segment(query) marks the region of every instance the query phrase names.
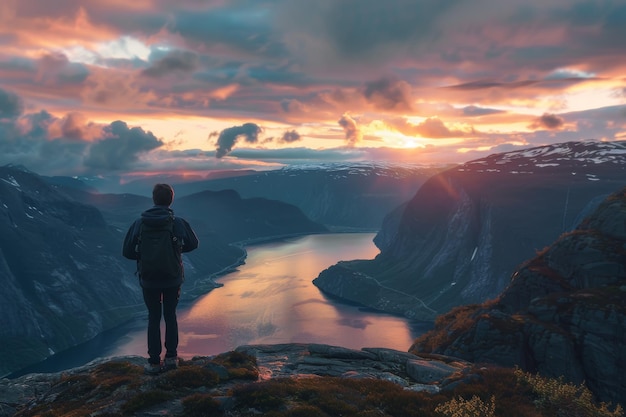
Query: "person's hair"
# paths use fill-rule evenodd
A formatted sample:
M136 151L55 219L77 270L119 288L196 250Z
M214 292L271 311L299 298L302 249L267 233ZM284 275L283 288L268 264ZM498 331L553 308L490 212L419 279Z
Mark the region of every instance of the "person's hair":
M156 205L167 206L169 207L172 203L174 196L174 191L172 187L167 184L156 184L153 189L152 195L154 204Z

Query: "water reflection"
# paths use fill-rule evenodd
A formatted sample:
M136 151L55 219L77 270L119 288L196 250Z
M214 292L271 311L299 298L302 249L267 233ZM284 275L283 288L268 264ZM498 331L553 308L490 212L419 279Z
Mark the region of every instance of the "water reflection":
M310 282L324 269L340 260L373 258L379 251L372 242L374 234L333 234L308 236L248 247L248 257L244 267L219 279L225 285L198 299L191 307L179 310L179 354L184 357L199 355L211 355L230 350L242 344L303 342L324 343L358 349L365 347L386 347L406 351L419 331L418 325L402 318L363 310L355 306L328 299ZM136 354L145 355L145 328L131 332L125 344L118 348L114 355Z

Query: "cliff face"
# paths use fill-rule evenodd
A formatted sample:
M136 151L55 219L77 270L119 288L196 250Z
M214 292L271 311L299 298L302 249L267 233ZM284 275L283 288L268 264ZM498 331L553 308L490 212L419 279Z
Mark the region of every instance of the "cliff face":
M96 208L73 201L32 173L14 167L1 167L0 172L0 282L2 286L0 293L0 316L3 324L0 328L1 352L3 360L0 364L0 375L45 358L54 353L94 337L102 331L120 322L137 310L141 300L136 280L119 255L120 247L117 235L109 229L101 214Z
M386 311L416 318L429 320L455 306L485 301L498 295L506 286L514 269L564 232L570 230L604 198L622 185L626 167L626 143L576 142L495 155L468 163L433 176L423 185L412 199L389 214L374 241L382 251L376 259L342 262L322 272L313 282L322 290L340 297ZM362 289L363 285L370 288L366 295Z
M625 403L626 396L626 187L608 198L572 232L564 234L549 247L519 268L513 275L511 283L497 298L484 304L457 308L438 319L434 330L419 338L411 348L412 352L434 352L458 357L474 362L488 362L508 366L518 365L523 369L554 377L564 376L566 380L578 383L584 382L601 400Z

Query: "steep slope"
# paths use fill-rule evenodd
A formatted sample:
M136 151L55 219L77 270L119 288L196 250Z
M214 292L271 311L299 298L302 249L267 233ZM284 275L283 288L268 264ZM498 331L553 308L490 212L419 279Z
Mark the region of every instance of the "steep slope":
M104 330L120 323L140 307L141 298L133 276L119 255L118 237L109 228L96 208L73 201L46 183L35 174L13 167L0 167L0 279L3 287L0 293L0 314L3 324L0 329L1 348L0 375L16 369L93 337Z
M389 214L374 241L382 251L376 259L342 262L322 272L314 281L319 288L328 293L378 309L421 319L431 319L455 306L479 302L497 296L508 283L510 275L519 264L547 245L563 232L568 230L610 193L621 186L626 175L626 142L573 142L493 155L467 163L436 175L428 180L410 201Z
M508 366L519 365L522 369L554 377L564 376L568 380L578 384L584 381L602 401L626 402L626 187L608 198L572 232L564 234L549 247L519 268L513 275L511 282L498 298L483 304L459 307L438 318L435 329L419 338L411 348L412 352L432 352L455 356L475 362L488 362Z

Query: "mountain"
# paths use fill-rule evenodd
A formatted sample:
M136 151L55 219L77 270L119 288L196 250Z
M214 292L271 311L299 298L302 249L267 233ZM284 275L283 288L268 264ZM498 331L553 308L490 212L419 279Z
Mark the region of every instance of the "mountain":
M0 313L3 323L0 329L1 349L0 375L6 373L82 342L125 320L140 308L141 299L136 280L120 255L119 235L109 228L102 215L96 208L72 200L47 183L37 175L17 167L0 167L0 277L3 289L0 293Z
M215 176L209 180L176 182L175 178L170 178L178 196L184 196L208 190L217 191L231 189L236 191L244 198L263 198L283 201L299 208L309 219L335 230L379 230L385 215L395 207L413 196L421 184L434 174L444 168L380 163L331 163L317 164L295 165L276 170L264 171L249 171L241 172L236 175L223 173L221 178ZM123 187L129 190L150 190L156 179L149 179L129 183Z
M411 200L399 206L387 215L374 241L382 252L373 260L358 260L341 262L324 271L314 280L314 284L327 293L377 309L414 318L430 320L456 306L481 302L498 295L506 286L512 273L519 264L533 256L562 233L571 229L609 194L623 185L626 174L626 142L603 142L587 141L537 147L519 151L496 154L452 168L433 176L423 184Z
M0 294L0 312L6 325L0 326L0 338L3 342L0 353L5 358L0 364L0 375L4 375L95 337L100 333L131 319L137 314L145 311L135 272L135 263L121 257L122 242L128 228L142 211L152 206L151 198L133 195L95 194L65 181L53 182L21 167L0 166L0 281L4 289ZM184 256L186 279L181 297L188 300L219 286L212 278L244 263L246 250L236 243L293 235L325 232L326 228L310 220L297 208L284 202L261 199L243 199L234 191L205 192L175 199L175 213L187 219L197 232L201 244L198 249Z
M483 304L459 307L438 318L434 329L416 340L411 352L432 352L454 356L478 363L494 363L504 366L518 366L525 370L553 377L562 377L579 385L583 380L601 401L626 402L626 187L609 197L573 231L563 234L551 245L516 270L509 285L498 297Z
M176 203L177 210L194 223L198 233L210 234L221 236L229 242L240 242L266 238L270 236L284 236L288 235L320 233L328 231L325 227L311 220L303 214L301 210L290 204L280 201L263 198L242 198L235 190L224 190L220 191L206 191L179 198Z

